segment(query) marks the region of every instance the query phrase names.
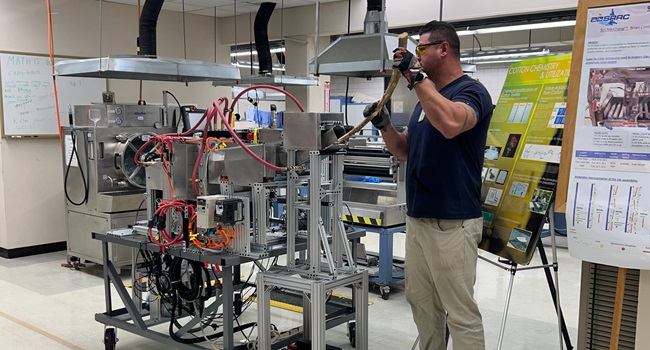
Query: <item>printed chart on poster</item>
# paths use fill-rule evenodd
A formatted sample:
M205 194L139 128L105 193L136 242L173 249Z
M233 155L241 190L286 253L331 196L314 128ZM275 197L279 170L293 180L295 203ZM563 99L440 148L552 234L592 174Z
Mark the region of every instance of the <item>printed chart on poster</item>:
M479 247L519 264L528 264L533 255L549 206L553 199L558 174L564 118L566 111L566 94L571 58L570 54L532 59L514 63L509 68L505 83L491 121L484 157L482 196L483 206L484 238Z
M586 23L584 55L580 81L573 154L566 212L569 238L569 250L573 257L593 262L629 268L650 269L650 222L648 216L650 209L650 24L650 9L646 3L589 9Z

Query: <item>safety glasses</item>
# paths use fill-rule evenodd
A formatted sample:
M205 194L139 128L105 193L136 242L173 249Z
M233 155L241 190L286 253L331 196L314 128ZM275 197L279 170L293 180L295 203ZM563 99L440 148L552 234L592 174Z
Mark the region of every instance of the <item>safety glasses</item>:
M415 54L418 56L422 56L427 50L430 46L439 45L445 42L444 40L440 41L436 41L431 43L421 44L417 45L415 49Z

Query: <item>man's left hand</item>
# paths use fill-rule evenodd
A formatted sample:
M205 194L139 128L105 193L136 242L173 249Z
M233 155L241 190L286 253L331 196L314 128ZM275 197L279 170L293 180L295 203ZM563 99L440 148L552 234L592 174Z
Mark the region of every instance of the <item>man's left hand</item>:
M393 51L394 55L393 60L393 68L398 69L406 79L408 82L408 86L409 90L412 90L414 86L424 80L425 76L422 72L422 67L419 61L411 52L404 48L399 47Z
M397 68L407 79L413 70L421 70L422 67L417 59L411 52L404 48L398 47L392 52L394 53L393 60L393 68Z

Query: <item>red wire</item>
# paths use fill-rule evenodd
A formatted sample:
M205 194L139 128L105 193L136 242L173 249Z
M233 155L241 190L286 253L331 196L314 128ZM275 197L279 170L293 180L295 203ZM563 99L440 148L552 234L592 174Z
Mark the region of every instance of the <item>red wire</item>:
M158 231L160 235L159 239L156 239L153 235L153 231L151 227L148 232L151 241L155 244L161 247L163 251L167 247L182 242L184 237L182 228L176 237L172 237L168 234L166 229L162 228ZM188 205L184 202L179 200L174 200L169 202L161 201L158 208L155 210L154 215L159 217L165 215L169 209L176 209L179 213L183 214L183 209L187 206L188 214L191 218L195 213L195 209L193 205Z

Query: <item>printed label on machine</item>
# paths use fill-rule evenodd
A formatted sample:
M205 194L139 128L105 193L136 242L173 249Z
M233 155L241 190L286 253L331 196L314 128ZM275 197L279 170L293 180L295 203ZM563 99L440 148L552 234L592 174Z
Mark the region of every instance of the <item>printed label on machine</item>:
M71 166L78 167L78 162L76 152L74 155L73 152L73 146L72 136L70 135L65 135L64 138L65 156L65 160L66 166Z

